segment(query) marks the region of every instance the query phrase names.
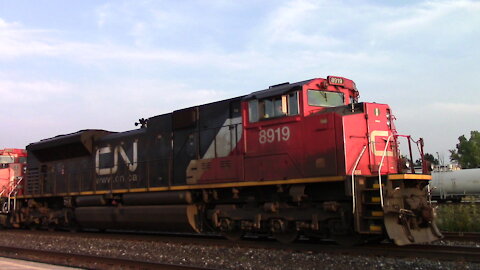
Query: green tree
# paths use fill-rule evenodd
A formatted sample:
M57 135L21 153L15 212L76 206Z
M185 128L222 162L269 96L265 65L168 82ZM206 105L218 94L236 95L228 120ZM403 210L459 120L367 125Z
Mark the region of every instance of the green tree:
M470 138L467 140L465 136L463 135L458 138L459 142L456 146L456 149L450 150L450 160L455 161L463 168L476 168L480 167L480 131L470 131Z
M429 153L425 153L424 155L424 159L434 165L439 165L439 160L433 156L433 155Z
M433 155L429 153L425 153L424 155L424 159L434 165L438 165L439 163L438 159L433 156ZM422 163L420 158L415 161L415 165L418 166L422 164L420 163Z

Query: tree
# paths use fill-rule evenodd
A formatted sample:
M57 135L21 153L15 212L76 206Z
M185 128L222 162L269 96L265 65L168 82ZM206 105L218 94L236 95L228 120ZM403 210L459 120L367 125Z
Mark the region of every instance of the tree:
M433 156L432 154L426 153L425 152L424 157L425 161L427 161L434 165L439 165L439 163L438 159ZM420 166L422 162L420 158L415 161L415 166Z
M480 167L480 131L470 131L470 138L467 140L465 136L463 135L458 138L459 142L456 146L456 149L450 150L450 161L456 161L463 169L470 168L476 168Z
M439 165L439 160L432 155L433 154L425 153L424 155L424 159L434 165Z

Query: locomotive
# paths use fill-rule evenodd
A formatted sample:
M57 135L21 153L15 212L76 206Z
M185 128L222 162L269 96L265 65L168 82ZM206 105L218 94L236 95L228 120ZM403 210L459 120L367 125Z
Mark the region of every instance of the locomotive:
M268 235L286 243L293 241L300 235L332 239L344 243L389 238L399 245L430 242L442 237L434 222L435 214L429 199L429 183L431 179L426 164L421 175L407 168L399 150L399 138L407 138L412 161L411 137L397 134L391 109L387 104L359 102L359 93L353 81L343 77L330 76L293 83L283 83L243 96L178 110L139 121L140 128L124 132L89 129L38 141L27 146L28 155L27 174L23 194L15 196L9 211L1 211L0 222L3 226L76 230L81 228L147 230L175 232L220 233L231 240L239 239L247 234ZM417 142L423 159L423 140Z
M22 195L23 190L23 186L22 181L24 180L24 176L26 167L26 162L27 152L23 149L8 148L0 150L0 198L6 198L6 199L14 197L18 195ZM9 204L2 204L2 207L9 207Z

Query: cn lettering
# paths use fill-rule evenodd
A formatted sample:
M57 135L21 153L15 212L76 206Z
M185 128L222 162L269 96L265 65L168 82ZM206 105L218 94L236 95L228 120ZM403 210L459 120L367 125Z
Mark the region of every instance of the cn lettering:
M130 172L134 172L137 167L137 140L133 144L133 153L132 162L127 155L124 149L121 145L114 147L113 155L114 162L113 167L105 168L100 168L100 155L104 155L112 153L112 147L110 146L99 148L97 148L95 161L96 165L96 171L97 175L106 175L115 174L118 169L118 158L120 154L120 156L128 168Z

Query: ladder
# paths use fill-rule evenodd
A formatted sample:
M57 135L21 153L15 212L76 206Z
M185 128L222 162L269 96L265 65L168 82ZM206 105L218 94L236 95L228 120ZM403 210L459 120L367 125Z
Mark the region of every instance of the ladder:
M360 182L357 186L357 203L357 208L356 223L357 231L361 233L368 234L382 234L384 230L383 226L384 222L384 213L383 208L381 202L381 198L380 185L376 177L371 177L367 178L362 178L363 181L358 181Z

